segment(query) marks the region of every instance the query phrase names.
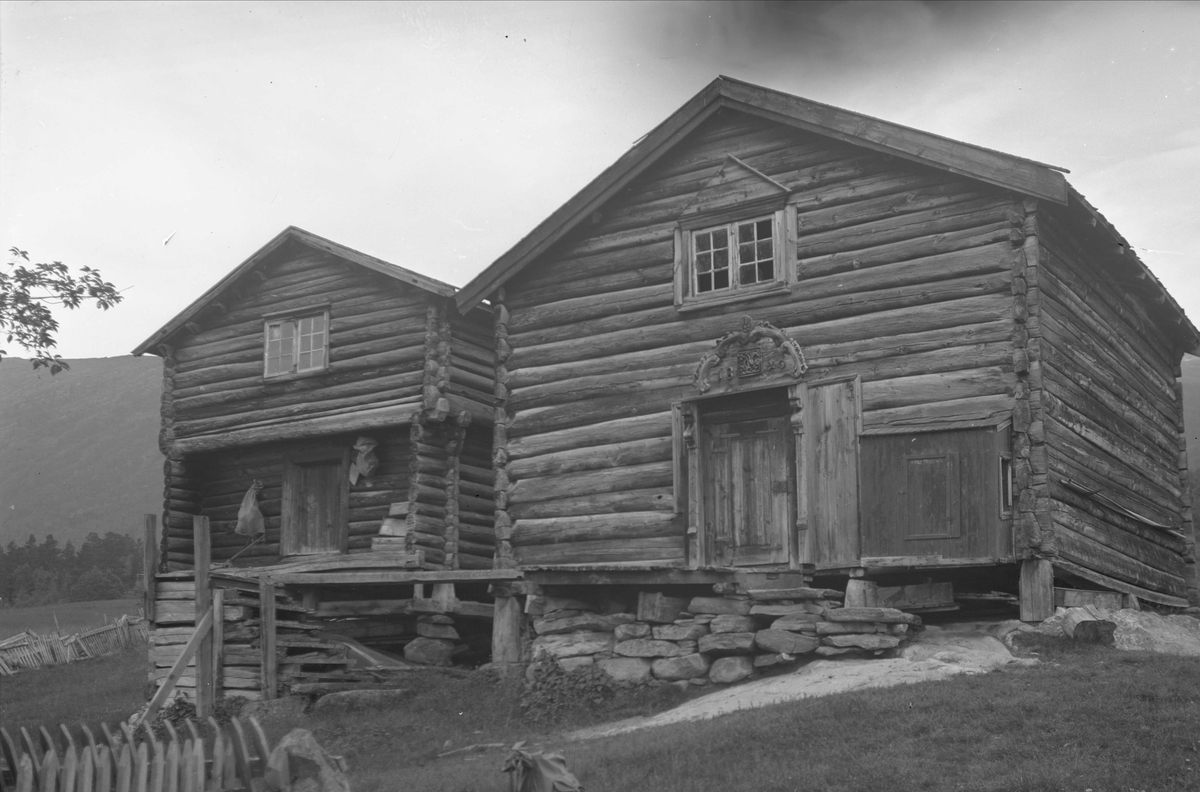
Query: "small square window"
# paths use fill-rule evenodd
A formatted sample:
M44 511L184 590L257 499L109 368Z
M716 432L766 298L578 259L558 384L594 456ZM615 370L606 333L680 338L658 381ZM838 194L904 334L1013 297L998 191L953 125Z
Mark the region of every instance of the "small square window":
M776 238L773 219L769 217L740 222L736 222L692 232L692 295L700 295L721 291L732 291L776 280Z
M264 376L271 377L323 370L327 368L328 354L328 316L326 312L316 314L266 320L264 332Z

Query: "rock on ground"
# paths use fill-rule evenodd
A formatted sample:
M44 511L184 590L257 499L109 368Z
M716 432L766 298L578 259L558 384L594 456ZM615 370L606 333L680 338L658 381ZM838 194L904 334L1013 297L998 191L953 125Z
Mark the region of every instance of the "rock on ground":
M266 789L287 789L293 792L351 792L341 759L330 755L322 749L310 732L304 729L294 729L282 738L271 754L267 762Z

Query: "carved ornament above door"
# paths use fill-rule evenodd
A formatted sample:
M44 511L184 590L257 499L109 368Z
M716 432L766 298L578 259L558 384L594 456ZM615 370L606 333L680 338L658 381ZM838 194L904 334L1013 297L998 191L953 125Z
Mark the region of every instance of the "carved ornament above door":
M742 388L759 388L797 381L809 368L799 344L779 329L765 321L755 322L747 315L742 319L740 331L729 332L716 343L716 347L701 358L694 379L695 388L702 394L713 394L733 392Z

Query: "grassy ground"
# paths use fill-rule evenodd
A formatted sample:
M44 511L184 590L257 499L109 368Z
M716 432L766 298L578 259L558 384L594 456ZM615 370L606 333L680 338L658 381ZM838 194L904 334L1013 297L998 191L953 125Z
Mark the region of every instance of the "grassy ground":
M681 698L671 687L647 696L581 703L558 713L556 722L528 718L517 705L520 682L502 682L479 673L464 681L422 672L403 705L354 713L280 716L263 720L273 740L295 726L311 729L325 748L348 758L354 792L408 789L449 792L507 791L507 778L500 771L504 749L438 758L438 753L475 744L529 740L562 753L590 792L609 790L703 791L759 790L970 790L1111 792L1200 790L1200 659L1125 652L1032 635L1026 648L1044 661L1032 668L786 704L720 718L580 743L562 742L562 732L603 721L661 710ZM0 679L0 718L5 724L107 718L131 712L140 701L143 659L138 653Z
M145 644L137 644L120 653L67 664L21 671L12 676L0 676L0 724L9 729L22 726L31 727L31 734L42 724L57 731L55 724L60 722L75 723L81 721L94 727L102 721L114 726L117 722L127 718L145 702L144 689L147 658Z
M59 629L65 632L75 632L85 628L102 625L106 617L111 622L123 614L138 615L141 600L131 599L65 603L25 608L0 608L0 639L31 629L40 634L47 634Z

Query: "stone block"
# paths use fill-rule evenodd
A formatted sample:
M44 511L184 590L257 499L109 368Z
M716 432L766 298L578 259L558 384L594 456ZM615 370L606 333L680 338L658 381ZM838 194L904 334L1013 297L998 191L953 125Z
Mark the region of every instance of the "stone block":
M658 623L669 623L675 621L687 605L687 600L683 598L670 597L658 592L640 592L638 600L637 620Z
M419 621L416 626L416 630L419 636L449 640L458 640L460 636L456 629L451 625L432 623Z
M711 664L707 658L697 652L677 657L655 659L652 664L652 673L656 678L666 680L686 680L706 676Z
M449 640L425 637L418 637L405 645L403 652L405 659L411 662L424 665L445 666L451 665L451 658L454 652L454 643Z
M652 628L647 622L634 622L617 625L614 629L614 634L615 640L619 642L637 638L645 638L651 636Z
M570 657L584 655L592 655L610 650L613 642L613 634L609 632L578 632L562 635L539 636L532 642L532 654L534 661L545 656L556 658Z
M754 665L751 656L739 656L723 657L715 660L709 670L708 677L714 684L731 684L751 677L754 673Z
M899 645L901 638L897 636L873 634L869 635L834 635L824 636L821 640L824 645L842 648L854 647L873 650L894 648Z
M755 616L774 616L778 617L805 614L814 614L819 615L824 612L824 608L811 602L803 602L801 603L784 605L780 604L755 604L751 606L750 615Z
M596 661L597 666L608 675L618 681L634 683L644 682L650 679L651 673L651 661L643 658L621 657Z
M826 620L838 622L865 621L889 623L904 623L914 625L922 624L920 617L896 609L890 608L858 607L854 608L847 607L832 610L826 614Z
M590 655L583 655L581 656L560 658L557 662L564 672L569 672L595 664L595 658Z
M813 651L821 642L816 638L789 631L768 629L760 631L755 634L755 644L761 651L771 653L784 653L792 655L798 655Z
M815 631L818 624L824 623L823 618L819 615L807 613L799 613L781 617L772 622L770 629L796 631Z
M535 634L546 635L563 634L582 631L601 632L612 630L613 626L608 617L593 613L582 613L561 618L549 617L536 620L533 626Z
M754 656L754 666L759 669L773 667L790 664L796 662L797 658L792 655L784 653L769 653L767 654L759 654Z
M744 632L740 633L730 633L714 634L702 637L697 644L700 652L716 656L723 656L747 654L753 653L755 645L755 632Z
M828 657L838 656L848 654L858 654L862 650L855 648L841 648L829 646L821 646L816 649L814 653L819 656Z
M698 651L698 641L694 640L683 640L675 642L686 655Z
M724 597L695 597L687 604L687 609L690 613L697 614L732 615L748 615L753 604L747 599L736 599Z
M873 634L877 631L875 622L827 622L818 623L815 628L816 634L821 635L848 634Z
M693 622L689 624L677 624L654 626L653 635L654 639L675 641L690 640L697 640L710 632L708 626Z
M708 626L710 632L714 634L755 631L756 627L755 621L752 617L745 615L722 614L715 617Z
M669 641L641 638L618 642L613 649L615 654L626 657L644 657L648 658L661 657L673 657L683 654L681 647L676 643Z
M759 602L785 600L841 600L844 596L842 592L829 589L818 589L806 587L796 587L794 588L766 589L755 589L747 592L752 599Z
M294 729L279 741L267 760L264 775L266 789L286 789L298 792L351 792L343 758L328 754L317 742L311 733L304 729Z

